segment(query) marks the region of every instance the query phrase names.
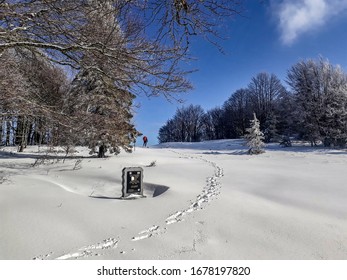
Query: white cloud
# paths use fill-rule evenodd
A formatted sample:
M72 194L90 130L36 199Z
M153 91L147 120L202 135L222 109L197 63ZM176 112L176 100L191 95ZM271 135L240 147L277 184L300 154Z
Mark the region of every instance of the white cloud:
M347 9L347 0L284 0L279 4L274 4L274 0L272 6L279 21L279 26L281 33L281 39L284 44L290 45L301 35L308 31L310 31L322 26L328 22L331 17L340 13Z

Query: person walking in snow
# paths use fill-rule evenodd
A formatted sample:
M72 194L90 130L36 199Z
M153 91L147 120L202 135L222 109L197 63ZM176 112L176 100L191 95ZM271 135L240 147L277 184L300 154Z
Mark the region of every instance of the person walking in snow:
M145 136L143 138L143 147L147 147L148 138Z

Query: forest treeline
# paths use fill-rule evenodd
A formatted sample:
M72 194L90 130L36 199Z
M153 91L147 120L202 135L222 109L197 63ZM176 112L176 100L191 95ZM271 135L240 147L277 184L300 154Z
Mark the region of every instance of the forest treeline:
M68 150L70 146L79 145L89 146L92 153L97 151L100 158L104 156L106 150L117 153L123 148L127 151L131 151L131 143L139 133L132 123L133 100L137 95L164 96L168 99L177 99L176 94L188 91L192 87L186 76L190 71L182 70L181 63L190 58L189 47L191 36L199 36L213 42L220 37L221 23L227 19L239 13L241 0L188 1L184 0L130 0L126 1L112 0L99 1L95 0L21 0L17 1L3 0L0 3L0 145L17 145L20 152L28 145L39 145L44 144L65 146Z
M341 67L333 65L321 57L317 60L306 60L298 62L288 70L286 80L286 88L274 74L260 73L251 79L247 87L236 90L222 105L205 112L200 105L192 105L177 109L176 114L160 128L158 139L160 143L167 142L193 142L207 140L238 138L245 136L254 112L260 122L260 127L265 137L265 142L281 141L294 137L305 140L310 141L312 146L322 142L326 146L345 147L347 140L347 77Z

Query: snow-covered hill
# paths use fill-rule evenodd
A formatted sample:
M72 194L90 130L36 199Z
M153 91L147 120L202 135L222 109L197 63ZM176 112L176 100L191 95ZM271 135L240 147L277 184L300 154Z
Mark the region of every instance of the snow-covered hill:
M0 259L255 259L347 259L347 195L346 180L347 153L342 150L315 149L302 146L283 149L274 144L267 148L265 154L250 156L241 140L223 140L197 143L168 143L149 148L138 148L131 154L123 153L103 159L89 157L87 150L80 147L73 157L64 159L64 154L58 151L47 156L44 148L30 147L20 154L9 148L0 150ZM122 168L138 165L144 169L145 198L130 200L121 200L121 178ZM46 160L40 159L41 155L46 155Z

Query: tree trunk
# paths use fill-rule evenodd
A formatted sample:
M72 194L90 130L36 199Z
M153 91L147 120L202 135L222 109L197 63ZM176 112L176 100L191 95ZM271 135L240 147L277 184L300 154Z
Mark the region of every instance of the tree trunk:
M33 134L34 128L34 123L29 123L28 126L27 141L27 145L31 145L36 144L33 142L34 132Z
M5 142L6 140L5 144L6 146L10 146L11 130L11 121L9 120L7 120L6 125L6 138Z
M105 145L101 145L99 148L98 154L98 158L104 158L105 156L106 149Z
M15 143L18 145L18 152L23 152L24 148L26 147L27 137L27 122L26 117L20 116L19 116L17 120L16 139Z
M3 116L0 120L0 147L3 143L3 130L4 120Z
M4 129L3 129L6 122L4 117L1 117L0 124L0 145L1 147L4 143L3 139L4 133Z

